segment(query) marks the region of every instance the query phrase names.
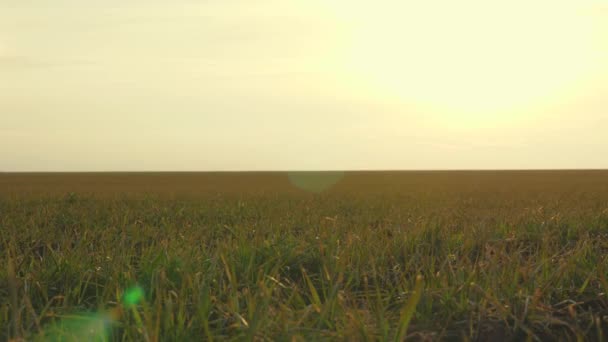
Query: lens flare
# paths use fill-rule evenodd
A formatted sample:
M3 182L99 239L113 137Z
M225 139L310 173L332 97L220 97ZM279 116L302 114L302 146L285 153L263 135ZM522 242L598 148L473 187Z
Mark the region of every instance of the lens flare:
M102 313L90 314L91 313L67 315L57 322L45 327L43 335L45 341L89 341L102 342L109 341L110 339L112 325L119 320L123 311L120 306ZM124 307L135 310L135 306L144 299L144 292L142 288L137 285L126 290L123 296L123 301ZM140 320L139 315L135 319Z
M315 193L319 193L329 188L339 182L344 177L344 172L338 171L328 171L326 172L289 172L288 177L291 183L295 186L303 190Z
M144 292L142 288L138 286L136 286L127 290L124 295L123 301L125 306L130 307L134 306L142 300L144 296Z
M111 326L115 320L111 312L100 314L82 314L66 316L58 322L45 329L44 340L49 341L108 341L111 333Z

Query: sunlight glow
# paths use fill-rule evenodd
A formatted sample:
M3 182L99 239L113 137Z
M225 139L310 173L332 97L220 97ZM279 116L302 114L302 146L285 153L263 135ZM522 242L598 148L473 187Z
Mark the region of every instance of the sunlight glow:
M403 0L352 1L342 0L284 0L128 1L110 0L87 2L60 0L51 2L0 1L0 154L3 158L0 171L199 171L283 170L533 168L608 168L608 136L604 132L608 122L608 0L429 0L425 1Z
M348 53L348 71L359 75L362 89L417 107L431 116L454 125L471 125L505 121L538 112L538 108L572 94L589 82L591 78L605 63L602 57L606 45L598 29L598 21L589 17L591 2L566 5L544 1L501 3L474 1L452 2L432 1L428 2L386 1L382 5L358 6L346 1L333 1L335 12L351 21L352 33L351 49Z

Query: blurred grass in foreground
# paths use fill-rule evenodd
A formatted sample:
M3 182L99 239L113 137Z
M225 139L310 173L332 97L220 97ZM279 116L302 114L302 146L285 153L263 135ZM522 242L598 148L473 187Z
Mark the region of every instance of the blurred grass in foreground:
M434 339L513 340L577 339L606 340L608 331L608 171L525 171L519 172L375 172L345 173L331 189L319 193L303 191L284 173L88 174L0 174L0 339L66 340L82 338L86 327L99 340L296 340L417 340Z

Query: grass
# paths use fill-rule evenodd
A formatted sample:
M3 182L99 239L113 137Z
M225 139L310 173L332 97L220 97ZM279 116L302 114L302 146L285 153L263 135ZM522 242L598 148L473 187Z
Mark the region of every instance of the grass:
M347 173L329 190L317 192L305 191L292 184L318 191L324 174L244 173L128 174L0 174L0 340L167 340L364 340L606 340L608 335L608 171L523 171L519 172L374 172ZM305 185L308 176L316 184Z

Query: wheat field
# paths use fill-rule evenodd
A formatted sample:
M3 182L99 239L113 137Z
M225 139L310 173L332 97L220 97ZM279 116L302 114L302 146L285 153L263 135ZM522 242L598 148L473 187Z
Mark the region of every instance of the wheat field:
M0 173L0 340L111 341L188 341L192 340L299 341L324 340L366 341L433 340L608 340L608 171L590 170L586 171L470 171L362 172L136 173Z

